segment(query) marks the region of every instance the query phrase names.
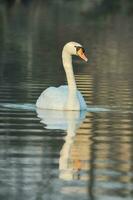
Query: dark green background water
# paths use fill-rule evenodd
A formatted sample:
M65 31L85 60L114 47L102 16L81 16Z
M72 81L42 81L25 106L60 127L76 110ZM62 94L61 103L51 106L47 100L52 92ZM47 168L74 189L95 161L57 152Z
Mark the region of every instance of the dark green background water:
M27 199L38 200L66 200L70 199L83 200L120 200L124 199L129 200L133 198L133 88L133 14L133 4L131 0L125 1L115 0L109 1L69 0L67 1L63 0L37 1L31 0L1 1L0 2L0 199L5 200L23 200ZM90 109L86 114L85 118L81 115L79 128L75 122L76 116L71 113L67 114L58 113L44 113L45 119L40 119L37 115L42 116L41 113L37 114L34 107L36 101L41 92L49 86L55 86L66 84L66 80L61 59L61 53L63 45L67 42L73 40L83 44L89 59L87 64L74 57L73 63L77 84L79 89L82 93ZM47 123L52 123L51 127L46 127ZM60 169L64 166L64 170Z

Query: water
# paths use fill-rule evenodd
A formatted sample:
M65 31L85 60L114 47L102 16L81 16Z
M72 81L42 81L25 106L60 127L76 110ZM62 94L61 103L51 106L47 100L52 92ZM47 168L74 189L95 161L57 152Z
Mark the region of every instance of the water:
M133 82L132 76L133 72L133 58L132 54L133 50L133 32L132 15L129 13L132 7L125 3L116 12L112 7L105 12L95 9L95 5L89 4L85 1L61 1L23 1L19 1L7 3L4 1L0 3L0 199L7 200L21 199L58 200L64 199L81 200L120 200L124 199L129 200L133 198L133 158L132 154L133 150L133 92L132 88ZM77 84L85 99L88 106L88 112L60 112L36 110L35 105L36 100L43 90L52 85L57 86L66 83L65 75L61 63L61 54L62 46L67 42L73 40L83 43L90 62L86 64L75 57L73 63Z

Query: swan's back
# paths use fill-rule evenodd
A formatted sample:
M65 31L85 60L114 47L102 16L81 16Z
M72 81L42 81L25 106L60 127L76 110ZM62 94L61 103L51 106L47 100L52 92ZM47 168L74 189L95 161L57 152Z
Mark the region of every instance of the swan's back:
M64 110L69 110L68 106L67 108L68 92L68 86L62 86L58 87L50 87L46 89L46 90L42 92L38 99L36 103L36 106L39 108L45 109ZM77 95L80 107L81 108L78 108L74 107L73 110L86 110L87 108L86 104L84 100L84 99L79 91L77 91Z

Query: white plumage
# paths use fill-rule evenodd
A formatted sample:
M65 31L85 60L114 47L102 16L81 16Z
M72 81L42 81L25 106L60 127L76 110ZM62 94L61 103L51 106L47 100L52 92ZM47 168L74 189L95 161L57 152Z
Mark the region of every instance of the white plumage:
M81 94L77 89L73 71L72 62L72 55L77 55L79 56L86 61L87 61L87 59L82 51L83 47L78 43L74 42L70 42L66 44L63 49L62 54L63 65L66 73L67 78L68 86L52 87L50 87L43 91L37 100L36 105L39 108L45 109L62 110L86 110L87 108L87 106L82 95ZM79 48L81 52L78 54Z
M46 89L46 90L42 92L36 103L36 106L39 108L47 109L62 110L86 110L87 108L87 106L81 93L77 89L76 94L79 102L80 108L81 109L76 109L76 104L73 109L68 109L67 104L69 90L67 85L66 87L64 84L64 86L56 87L50 87Z

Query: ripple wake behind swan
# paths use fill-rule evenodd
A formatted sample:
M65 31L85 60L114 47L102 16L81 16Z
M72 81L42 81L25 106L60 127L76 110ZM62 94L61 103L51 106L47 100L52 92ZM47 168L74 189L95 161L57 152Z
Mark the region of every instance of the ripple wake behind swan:
M0 107L4 109L4 108L9 109L13 109L17 110L15 109L23 110L36 111L36 106L35 104L25 103L19 103L21 104L17 103L0 103ZM99 106L91 106L87 107L87 112L107 112L112 111L108 108L104 108Z
M15 109L20 110L24 110L35 111L36 109L36 108L35 104L24 103L20 104L10 103L0 103L0 107L2 108L9 109L13 109L17 110Z

